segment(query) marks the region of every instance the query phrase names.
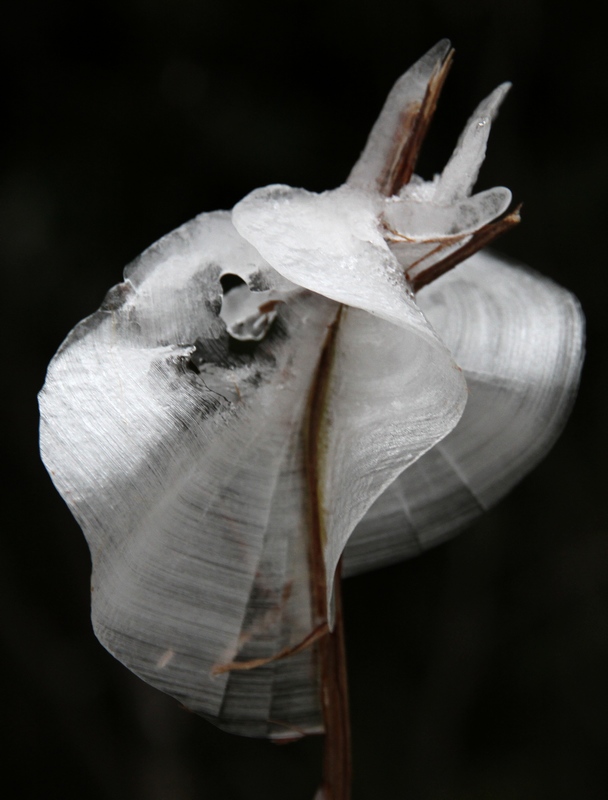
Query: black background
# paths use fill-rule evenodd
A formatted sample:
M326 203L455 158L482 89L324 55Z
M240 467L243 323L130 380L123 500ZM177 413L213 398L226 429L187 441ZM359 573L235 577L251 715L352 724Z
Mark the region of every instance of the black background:
M580 2L567 11L559 3L513 0L505 4L440 0L231 3L143 0L38 3L26 0L3 12L0 40L1 130L0 242L3 276L4 484L9 508L0 544L2 720L9 742L2 747L2 785L9 797L108 800L311 800L319 777L319 740L281 747L225 735L133 677L96 643L89 624L89 561L85 541L38 460L36 393L43 383L46 365L71 326L98 306L107 288L120 280L122 266L158 237L202 210L227 208L256 186L277 182L319 190L338 186L347 175L393 81L436 40L448 35L458 53L417 171L428 177L441 168L470 110L498 83L509 78L515 85L496 124L479 187L507 184L524 204L524 223L497 247L545 273L577 293L588 317L588 355L579 398L565 433L547 460L504 501L464 535L411 562L345 582L353 721L356 799L417 800L595 800L606 796L607 631L606 424L603 349L606 343L606 49L603 28Z

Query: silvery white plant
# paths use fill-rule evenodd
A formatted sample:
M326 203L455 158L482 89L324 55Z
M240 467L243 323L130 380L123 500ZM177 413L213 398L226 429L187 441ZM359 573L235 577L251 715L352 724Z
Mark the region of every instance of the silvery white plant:
M562 428L577 387L583 351L583 319L576 298L547 279L479 248L518 220L508 188L472 193L493 119L509 86L500 86L475 110L443 172L426 182L412 171L451 57L448 42L440 42L396 83L359 159L343 187L317 194L280 185L255 190L230 211L206 212L159 240L126 269L124 281L110 290L101 308L74 328L52 361L41 396L41 453L54 482L82 527L93 556L92 613L96 635L108 650L141 677L230 732L278 739L319 732L330 723L322 689L336 665L326 647L339 623L339 568L346 576L409 557L453 534L498 500L547 452ZM348 796L332 790L326 778L326 797Z

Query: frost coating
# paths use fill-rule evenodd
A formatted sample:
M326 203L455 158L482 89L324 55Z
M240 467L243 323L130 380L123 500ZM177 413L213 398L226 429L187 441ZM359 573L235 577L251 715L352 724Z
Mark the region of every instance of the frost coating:
M256 190L235 206L231 215L235 227L282 276L293 282L341 303L363 309L400 326L414 326L423 336L433 335L415 303L400 266L388 247L378 223L383 201L380 196L346 186L320 194L284 186L271 186Z
M315 647L299 647L330 622L330 595L339 558L350 574L406 557L454 532L506 492L550 447L566 418L577 385L582 357L582 315L573 297L547 280L483 252L415 295L412 289L473 252L501 220L511 200L509 189L498 187L472 194L490 128L508 85L499 86L475 111L442 174L427 182L413 173L415 159L446 71L449 44L441 41L398 81L344 187L318 194L280 185L253 191L230 212L204 213L157 242L125 270L125 280L109 292L102 308L73 329L51 363L41 397L41 453L57 487L83 528L93 558L93 623L101 642L133 671L228 731L285 739L322 729ZM328 597L320 619L311 602L310 525L313 510L318 511ZM310 409L315 408L315 464L310 464ZM244 282L225 291L221 281L229 274Z

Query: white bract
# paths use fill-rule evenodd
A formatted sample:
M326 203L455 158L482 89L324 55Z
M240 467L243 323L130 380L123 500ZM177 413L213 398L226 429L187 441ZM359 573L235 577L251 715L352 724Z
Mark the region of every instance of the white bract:
M499 87L474 113L443 173L427 183L412 173L415 159L447 68L449 46L442 41L397 82L346 185L320 195L280 185L253 191L230 212L204 213L158 241L125 270L125 280L110 291L101 309L74 328L52 361L41 397L41 453L56 485L84 530L93 560L92 620L99 640L134 672L226 729L243 734L281 738L321 730L314 638L331 626L331 594L338 561L348 575L407 557L449 536L506 493L547 452L564 423L576 389L582 360L583 320L576 299L550 281L487 252L472 253L517 218L506 214L512 196L504 187L471 194L485 151L490 125L508 86ZM318 514L327 593L323 619L312 609L310 551L312 511Z

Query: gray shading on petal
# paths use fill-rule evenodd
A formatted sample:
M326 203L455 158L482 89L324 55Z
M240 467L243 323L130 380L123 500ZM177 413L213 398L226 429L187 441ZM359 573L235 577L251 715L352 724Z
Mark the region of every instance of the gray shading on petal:
M450 434L403 473L376 502L354 532L344 553L345 574L352 574L410 557L458 532L507 493L515 484L543 458L560 434L576 394L582 364L584 344L584 320L577 299L550 280L485 251L476 255L419 293L418 301L432 325L449 347L466 378L470 393L462 419Z
M301 520L302 493L275 494L294 442L293 431L301 427L308 391L326 329L335 314L335 305L302 289L278 310L274 326L251 354L233 350L220 315L222 269L274 272L235 231L227 214L219 213L199 217L161 240L128 269L126 282L112 292L112 301L74 329L51 364L41 396L41 453L53 480L84 530L93 556L92 613L96 635L114 655L145 680L202 714L215 719L222 713L229 673L214 674L214 667L238 657L251 600L264 569L278 557L275 543L276 504ZM286 540L303 535L301 528L286 524Z

